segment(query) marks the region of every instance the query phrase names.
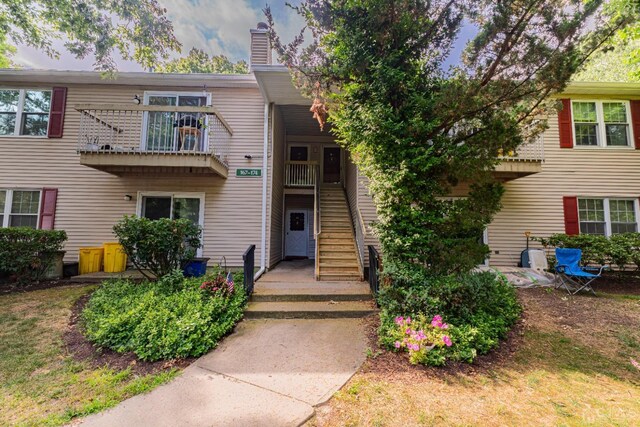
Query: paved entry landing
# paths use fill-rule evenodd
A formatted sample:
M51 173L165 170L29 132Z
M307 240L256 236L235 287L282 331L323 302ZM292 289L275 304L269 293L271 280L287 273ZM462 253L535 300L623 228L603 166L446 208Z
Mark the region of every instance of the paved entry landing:
M326 401L354 374L365 358L366 343L364 326L361 319L335 319L313 320L303 319L281 320L243 320L232 335L225 339L219 348L202 357L184 371L179 378L144 395L136 396L103 413L88 417L82 425L89 426L299 426L313 415L315 406Z

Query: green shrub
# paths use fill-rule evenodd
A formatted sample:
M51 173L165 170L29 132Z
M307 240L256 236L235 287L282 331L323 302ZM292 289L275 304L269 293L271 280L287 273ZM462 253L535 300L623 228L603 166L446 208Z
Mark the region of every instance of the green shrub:
M61 230L42 230L25 227L11 227L9 228L0 228L0 272L14 276L20 282L40 280L44 274L51 266L55 256L63 247L67 237L66 233Z
M118 352L133 352L142 360L158 360L200 356L216 346L219 340L229 332L242 317L246 299L242 283L242 274L234 274L235 285L231 292L221 292L213 293L206 289L201 289L203 281L211 280L211 277L185 279L180 271L177 270L155 282L145 282L138 284L124 280L107 281L95 291L82 313L83 326L87 338L99 346L109 348Z
M552 268L555 264L555 248L560 247L582 249L582 265L609 265L614 266L619 270L624 270L630 265L634 264L640 269L640 233L626 233L624 234L615 234L608 238L604 236L584 234L577 235L555 234L547 238L533 237L532 239L541 243L547 253L549 263Z
M515 290L504 278L491 272L476 272L445 276L430 276L425 273L421 274L413 268L409 272L403 267L386 269L387 282L394 284L382 289L378 297L378 302L381 308L381 325L379 331L380 344L391 349L396 348L397 334L395 320L398 316L430 319L440 314L449 327L447 331L453 346L437 346L416 362L432 365L443 365L446 360L472 362L478 354L484 354L496 347L507 334L520 315L521 308L517 301Z
M195 257L197 249L201 247L201 227L186 219L173 220L164 218L156 220L131 216L125 216L119 223L114 226L114 232L128 257L139 271L149 270L157 277L161 277L176 269L180 268Z

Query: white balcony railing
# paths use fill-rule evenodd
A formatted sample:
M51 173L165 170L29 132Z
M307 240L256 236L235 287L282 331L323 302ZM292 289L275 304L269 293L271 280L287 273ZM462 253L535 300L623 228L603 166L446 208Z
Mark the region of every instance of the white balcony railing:
M77 151L81 153L155 154L162 155L172 154L213 156L226 166L230 141L233 132L228 124L214 107L128 105L102 104L84 104L74 106L81 114Z
M288 187L314 187L317 177L317 162L299 161L287 161L285 164L285 180L284 185Z
M510 161L544 162L544 140L542 134L532 141L521 144L515 151L505 152L499 152L498 156L501 160Z

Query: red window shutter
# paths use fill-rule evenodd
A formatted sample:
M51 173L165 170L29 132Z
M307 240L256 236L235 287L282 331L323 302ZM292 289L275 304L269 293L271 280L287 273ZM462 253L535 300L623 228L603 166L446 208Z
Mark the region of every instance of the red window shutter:
M42 190L41 205L40 209L39 226L40 229L50 230L54 229L55 213L56 209L57 197L58 189L50 188L43 188Z
M579 234L578 202L577 197L573 196L567 196L563 198L564 217L565 227L565 234L570 235L575 235Z
M66 106L67 87L54 87L52 90L51 106L49 118L48 131L47 137L52 138L61 138L63 134L64 115Z
M631 113L632 125L634 140L634 144L636 149L640 149L640 100L630 100Z
M571 103L570 99L561 99L562 105L562 110L558 112L559 135L560 139L560 148L573 148L573 128L571 112Z

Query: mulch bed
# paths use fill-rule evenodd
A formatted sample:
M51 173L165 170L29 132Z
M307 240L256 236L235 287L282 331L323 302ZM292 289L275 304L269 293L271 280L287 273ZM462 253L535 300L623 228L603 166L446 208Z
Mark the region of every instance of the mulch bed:
M410 365L408 353L390 351L379 346L377 331L380 323L378 315L370 316L365 319L369 346L372 350L374 356L367 359L359 372L373 374L380 378L390 380L397 379L399 374L404 379L418 378L426 376L442 377L453 376L460 374L473 375L486 373L512 359L513 356L522 342L526 323L526 313L524 313L508 334L507 338L501 342L498 348L484 355L478 356L472 364L457 362L448 362L444 367L432 367L421 365Z
M595 280L592 285L596 292L602 292L614 294L640 295L640 272L636 271L630 272L614 272L604 273L602 278Z
M196 358L177 359L168 361L147 362L140 360L133 352L125 353L118 353L109 349L98 348L86 339L82 333L79 321L81 312L90 298L90 294L82 297L74 304L69 322L69 326L63 336L63 340L67 350L75 360L87 363L92 367L96 368L105 366L117 370L123 370L131 367L132 372L138 375L154 374L166 370L174 368L184 368L191 364Z

